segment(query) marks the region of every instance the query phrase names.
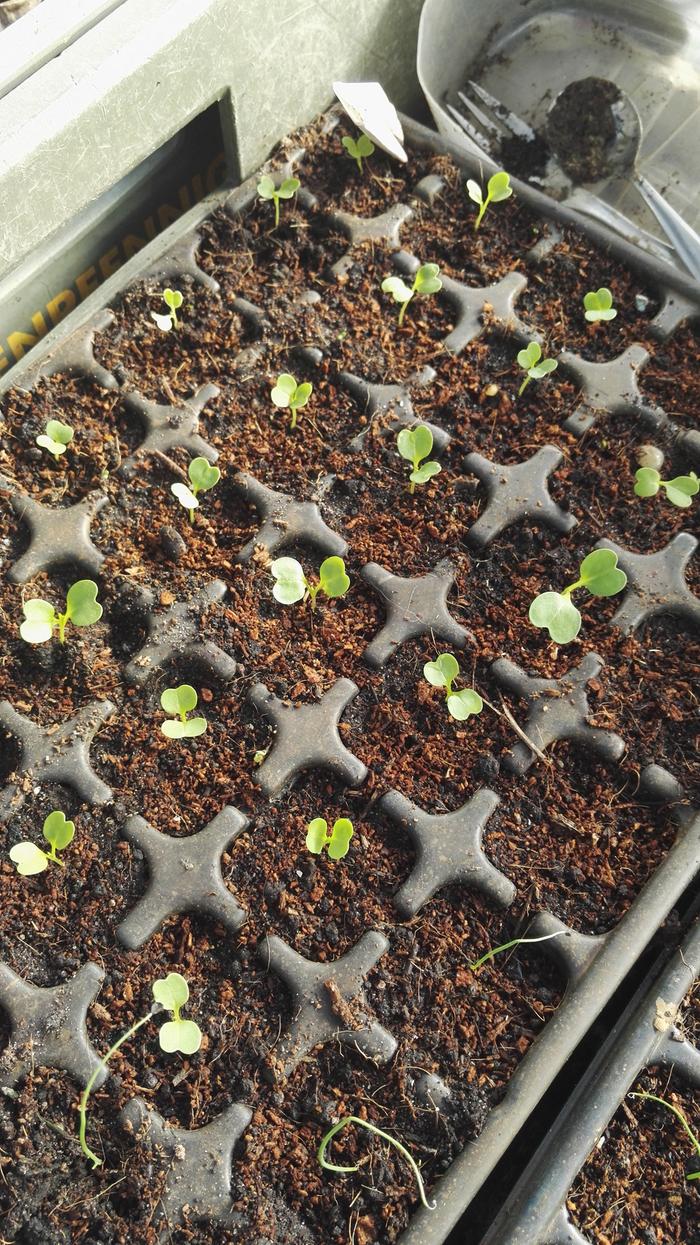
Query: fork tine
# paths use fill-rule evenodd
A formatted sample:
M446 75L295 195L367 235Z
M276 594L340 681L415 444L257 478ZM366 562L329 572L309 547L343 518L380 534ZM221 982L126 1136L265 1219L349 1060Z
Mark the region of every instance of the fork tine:
M468 85L470 89L484 104L488 106L512 133L529 141L534 141L536 136L534 131L527 122L511 111L500 101L474 80L469 80ZM459 93L461 98L466 101L466 97Z
M457 92L458 97L468 110L471 115L478 121L482 131L487 138L500 140L503 136L503 128L493 120L471 99L462 91Z
M483 133L477 129L450 103L446 102L446 109L467 135L486 155L490 155L490 143Z

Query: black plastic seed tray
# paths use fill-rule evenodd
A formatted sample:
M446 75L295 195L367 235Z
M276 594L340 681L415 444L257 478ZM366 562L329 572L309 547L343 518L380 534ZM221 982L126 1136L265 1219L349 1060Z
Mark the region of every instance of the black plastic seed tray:
M500 1105L491 1112L478 1138L467 1146L434 1188L437 1210L418 1209L400 1245L441 1245L699 869L700 821L673 775L652 764L642 773L642 795L651 805L670 806L679 831L674 845L617 925L603 936L577 934L547 911L538 914L531 935L561 934L542 948L559 963L568 980L564 1000L521 1062ZM94 361L93 336L111 322L110 304L133 284L147 277L175 281L185 274L210 288L216 283L197 266L198 226L220 205L233 214L246 211L256 196L257 175L233 191L218 191L192 209L117 272L0 383L0 393L14 387L31 389L40 377L67 370L86 375L118 394L119 380ZM399 911L411 916L441 887L458 880L501 906L513 901L514 887L481 850L481 832L497 798L483 787L456 814L432 817L393 791L384 797L385 812L405 827L416 848L417 862L398 899ZM189 843L194 865L188 878L172 882L167 841L138 817L131 820L126 834L149 854L155 878L146 901L124 921L120 935L128 946L140 946L166 914L193 908L212 912L234 931L241 916L218 875L218 853L241 832L245 819L229 808ZM362 783L364 767L339 740L338 721L358 689L343 678L314 707L288 709L259 682L250 692L252 703L275 723L276 737L258 776L263 793L276 794L299 769L323 764L349 783ZM534 679L508 661L497 662L493 674L526 704L525 732L543 751L556 739L569 738L618 767L621 780L629 776L622 759L624 740L589 725L586 684L601 666L592 653L559 681ZM402 579L368 563L362 575L386 600L388 623L367 649L367 660L379 668L408 636L434 633L457 647L465 638L446 606L452 571L447 561L423 581ZM601 411L630 411L651 428L670 427L688 454L700 455L700 434L675 427L666 412L641 403L635 375L648 354L634 345L616 360L594 365L572 354L564 362L581 385L581 402L570 418L569 429L583 434ZM630 583L612 625L631 631L655 612L673 612L690 624L699 622L700 604L684 584L683 568L698 542L683 533L664 550L646 557L618 550ZM506 525L535 512L556 530L566 531L570 520L548 497L547 476L557 465L558 448L549 447L518 468L494 478L489 462L473 454L470 468L486 482L489 504L468 537L473 546L484 549ZM114 707L99 701L73 729L55 738L50 759L38 730L3 704L0 720L23 741L22 773L29 781L64 781L80 786L87 801L108 799L89 767L89 744L98 718ZM12 505L31 529L30 549L10 573L17 583L62 559L65 546L94 573L102 557L89 538L90 518L100 504L99 496L64 510L58 528L53 515L15 495ZM287 1069L319 1040L344 1037L330 1008L319 999L314 966L272 936L263 955L289 987L297 1003L296 1018L280 1049ZM343 552L345 541L325 525L316 504L296 500L242 474L235 485L258 511L261 525L256 541L271 551L298 540L330 553ZM456 353L483 331L482 307L487 300L502 331L519 342L535 336L517 316L517 298L526 278L514 273L495 286L476 289L446 278L443 293L458 314L446 346ZM534 1209L527 1189L514 1204L521 1219L488 1234L489 1245L544 1242L566 1190L603 1117L578 1117L571 1162L547 1182ZM669 281L669 271L592 225L575 220L577 227L636 267L663 295L654 328L661 339L700 311L691 282ZM132 391L123 397L143 420L145 443L167 449L178 445L207 456L209 448L198 432L198 415L216 390L211 385L182 407L159 407ZM125 674L135 684L172 655L188 655L200 645L196 619L205 599L165 615L151 612L148 641ZM0 981L0 996L18 1030L61 1066L69 1067L67 1051L48 1046L46 1000L19 986L7 969ZM85 1014L102 978L97 965L84 965L80 982L59 999L78 1059L69 1068L80 1081L95 1062L85 1036ZM392 410L398 423L410 423L414 416L406 377L381 387L345 373L338 379L369 410ZM370 930L336 965L339 984L358 991L369 968L391 951L384 936ZM369 238L399 246L401 223L412 210L407 203L373 221L332 214L351 240ZM649 1034L647 1020L637 1018L623 1037L639 1068L668 1044L668 1039ZM196 1168L199 1151L184 1130L169 1129L151 1112L148 1126L162 1147L184 1149ZM514 190L551 220L569 223L572 215L514 180ZM232 1104L226 1142L215 1140L225 1160L247 1122L249 1105ZM613 1053L606 1076L605 1111L611 1112L628 1083ZM392 1037L378 1024L367 1029L366 1048L377 1060L392 1058ZM688 969L677 959L663 978L663 989L680 1000L688 985ZM450 148L430 132L406 119L407 140L444 154ZM525 743L517 743L509 762L514 773L522 774L538 760ZM217 674L230 658L211 647L198 655ZM432 177L414 190L427 204L439 188ZM237 310L259 324L264 312L239 298ZM418 261L397 249L395 266L409 274ZM127 1126L143 1119L143 1106L134 1102L124 1112ZM1 807L7 816L22 792L5 790ZM700 950L700 930L685 945L686 959ZM223 586L215 581L205 588L206 600L220 599ZM466 172L479 171L461 152L450 152ZM175 1214L178 1194L169 1184L165 1202ZM547 1176L555 1151L551 1147L538 1170ZM22 1070L4 1060L8 1085ZM558 1241L579 1241L568 1225ZM223 1115L201 1132L223 1127ZM450 438L438 427L436 443ZM406 593L414 611L406 618ZM245 561L253 547L238 552Z

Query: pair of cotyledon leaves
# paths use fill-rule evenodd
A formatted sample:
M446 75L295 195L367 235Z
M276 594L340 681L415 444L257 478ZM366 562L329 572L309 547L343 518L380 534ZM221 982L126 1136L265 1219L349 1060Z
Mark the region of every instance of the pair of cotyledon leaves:
M289 409L292 414L291 427L296 426L297 411L308 403L313 387L310 382L304 382L298 383L293 375L286 373L278 375L277 381L271 392L271 400L278 409Z
M346 818L338 818L334 823L332 830L329 835L327 821L320 817L312 820L307 826L306 847L314 854L321 854L325 847L329 857L333 860L339 860L347 854L354 831L352 822Z
M583 300L585 311L585 319L590 322L609 321L617 317L617 311L613 306L613 299L611 291L604 286L595 291L591 291L585 294Z
M185 508L191 512L200 506L198 494L209 490L219 482L221 475L219 468L210 465L204 457L198 457L190 461L188 472L191 488L184 484L178 482L171 484L171 491Z
M202 1040L202 1032L194 1021L181 1019L180 1012L189 999L189 989L186 980L179 973L171 972L165 978L159 979L153 983L152 990L155 1001L171 1013L172 1019L164 1023L159 1029L159 1043L162 1049L169 1053L177 1051L186 1055L194 1054L200 1047Z
M288 557L279 558L271 563L270 570L276 581L272 591L276 600L283 604L293 604L311 595L313 599L318 591L322 591L327 597L332 598L343 596L350 586L350 580L346 573L343 559L337 556L331 556L322 563L319 570L319 584L315 586L309 582L300 563L295 559Z
M36 437L36 444L48 450L58 461L74 437L74 431L71 426L55 420L49 420L46 425L45 433Z
M167 288L163 290L163 299L170 310L166 313L151 312L151 316L157 325L162 331L166 332L178 326L177 311L183 304L183 296L180 291Z
M433 661L426 663L423 668L424 677L431 685L444 688L448 712L455 720L464 721L472 715L480 713L483 708L483 700L477 692L472 689L453 690L453 683L460 673L459 665L452 654L446 653L440 655Z
M425 462L433 447L433 435L428 425L420 424L413 429L405 428L398 433L397 440L397 447L400 455L412 464L413 469L409 477L412 485L424 483L442 471L439 463L433 460Z
M42 599L34 598L25 601L22 606L25 620L19 627L21 638L32 645L46 642L52 638L54 630L69 621L77 627L90 626L102 617L102 606L97 602L98 586L92 580L80 580L71 586L66 597L66 608L63 614L58 613L52 604Z
M509 174L504 171L498 171L491 176L487 183L487 192L485 198L481 186L476 181L469 179L466 184L467 193L470 199L479 205L480 210L476 218L474 228L478 229L489 204L493 202L504 201L513 194Z
M679 508L687 508L691 506L693 497L698 494L700 483L695 471L686 476L679 476L667 481L663 481L658 470L648 467L643 467L636 470L634 491L637 496L644 498L655 496L662 488L669 502Z
M581 614L570 599L570 593L583 587L592 595L598 597L609 597L621 592L627 582L627 576L617 565L617 554L608 549L599 549L590 554L580 563L578 579L561 593L550 591L540 595L530 604L529 619L535 627L547 629L552 640L559 644L569 643L578 635L582 622Z
M542 351L538 342L532 340L524 350L519 351L516 357L519 365L526 372L529 379L539 379L555 370L558 365L556 360L549 358L542 359Z
M55 810L47 816L43 824L42 833L51 850L47 853L30 841L21 842L11 848L9 854L20 876L33 876L46 870L50 860L62 865L56 854L70 844L75 834L75 826L73 822L66 819L63 811Z
M273 178L266 174L261 177L257 185L257 190L260 197L267 200L281 199L286 200L291 199L300 187L301 183L296 177L289 177L285 179L277 186Z
M381 288L383 292L390 293L396 302L402 304L402 312L415 294L426 295L438 292L442 287L442 281L439 277L439 266L435 263L425 263L419 267L415 274L412 286L408 286L400 276L388 276L382 281Z
M174 716L161 724L161 731L167 737L173 739L198 737L207 730L207 722L205 718L199 717L188 719L186 715L197 707L198 699L197 693L193 686L184 684L177 687L165 689L161 695L161 705L165 712Z

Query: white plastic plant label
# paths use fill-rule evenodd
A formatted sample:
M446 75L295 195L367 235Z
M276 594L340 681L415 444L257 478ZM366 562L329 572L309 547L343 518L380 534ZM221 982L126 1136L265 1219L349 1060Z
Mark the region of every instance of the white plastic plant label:
M333 82L333 89L344 110L350 118L374 143L391 156L403 162L408 160L402 145L403 141L403 130L396 109L379 82L361 82L357 83Z

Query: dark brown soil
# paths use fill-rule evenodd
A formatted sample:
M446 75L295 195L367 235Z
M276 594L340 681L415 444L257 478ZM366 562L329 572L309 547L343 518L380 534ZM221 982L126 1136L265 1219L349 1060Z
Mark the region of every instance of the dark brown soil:
M699 1239L699 1193L697 1181L689 1182L685 1174L700 1169L700 1159L681 1124L669 1110L659 1104L627 1097L620 1107L570 1193L567 1204L573 1220L594 1245L691 1245ZM667 1072L645 1072L632 1087L633 1092L648 1092L665 1099L681 1110L697 1136L700 1116L700 1090L690 1088L681 1078ZM700 992L696 986L682 1012L683 1031L694 1044L700 1043Z
M548 114L547 133L550 145L565 171L576 185L591 183L609 175L609 152L616 135L616 122L612 107L620 98L620 91L611 80L589 77L571 83L561 92Z
M128 387L160 402L180 402L202 384L214 381L222 390L201 415L201 434L220 451L221 483L205 497L193 527L169 490L176 473L160 458L131 458L142 432L118 395L60 375L4 400L0 473L46 504L68 504L101 487L110 499L91 530L106 559L99 579L105 617L60 645L29 648L17 635L22 600L35 595L58 601L79 574L72 566L20 588L0 583L0 615L6 632L1 695L45 725L63 719L94 697L110 697L119 710L91 747L94 769L114 788L114 802L101 812L81 807L67 790L33 790L7 829L5 845L39 837L42 820L56 806L75 816L78 831L64 870L20 880L5 857L0 952L14 970L40 985L55 985L91 958L108 973L88 1028L101 1052L148 1007L153 978L176 968L190 981L190 1014L206 1034L202 1050L189 1060L162 1054L149 1028L114 1059L114 1077L95 1097L89 1130L106 1166L89 1174L74 1141L75 1086L52 1070L35 1069L15 1100L3 1100L5 1207L0 1236L26 1243L155 1241L161 1172L114 1125L115 1110L138 1091L173 1124L199 1128L236 1099L255 1108L232 1170L236 1216L225 1232L192 1223L169 1234L173 1242L245 1241L250 1245L392 1245L417 1202L401 1156L355 1135L336 1147L348 1162L361 1158L361 1175L332 1178L320 1170L314 1154L325 1129L343 1114L360 1114L409 1144L430 1184L480 1129L564 987L541 952L502 957L476 975L467 966L481 953L513 936L532 913L546 907L584 933L604 933L620 919L675 840L675 822L638 799L638 773L650 760L667 766L697 799L697 636L672 618L658 619L627 639L609 625L616 600L580 602L585 623L578 641L558 650L526 622L536 592L566 584L601 535L642 553L658 549L693 519L658 498L642 502L632 492L637 449L650 438L629 418L603 418L583 443L561 429L578 396L563 374L529 388L519 400L515 346L491 329L456 358L440 345L454 323L447 303L415 298L399 331L396 306L379 289L391 255L379 245L357 247L340 282L329 271L348 244L321 214L332 207L375 215L409 193L420 176L440 170L448 184L432 210L416 200L402 244L469 283L493 282L515 266L529 275L519 310L551 343L609 359L636 339L657 350L633 301L641 281L569 233L534 270L524 257L544 228L513 199L492 208L476 236L460 173L442 158L413 154L405 170L373 156L362 180L333 135L321 135L303 167L303 181L320 199L316 212L285 203L281 228L271 232L270 205L256 204L242 221L221 212L202 229L201 263L221 284L218 296L183 282L182 329L164 336L149 317L160 306L157 286L135 287L119 303L115 328L100 337L95 354ZM400 1043L392 1066L379 1068L331 1044L314 1053L281 1088L265 1081L266 1061L289 1017L289 996L254 955L260 937L275 932L312 960L333 961L370 928L383 930L391 947L367 980L369 1006ZM251 825L224 859L224 879L250 916L237 938L205 921L172 917L139 953L121 952L113 931L147 884L145 864L119 834L127 814L138 812L165 833L187 835L201 829L227 802L251 816ZM485 835L485 852L517 886L517 900L504 916L463 886L445 889L410 922L400 922L391 898L412 869L413 854L402 834L379 815L375 801L392 786L432 812L457 808L483 785L502 797ZM448 554L459 568L450 608L476 639L459 658L463 675L490 703L479 717L456 724L422 676L423 663L447 647L425 639L404 646L381 673L369 671L361 655L383 620L379 601L358 576L370 559L403 576L423 573ZM311 612L274 602L266 556L241 567L235 555L257 528L230 484L240 468L299 498L316 499L327 522L348 539L349 595ZM628 749L622 765L609 770L562 743L520 780L501 763L515 739L488 667L506 655L532 673L559 678L591 649L606 663L589 690L592 723L621 733ZM263 800L255 783L255 754L271 745L271 730L246 703L246 691L258 679L294 703L311 701L344 675L361 688L342 720L342 738L371 770L357 793L314 771L276 802ZM464 454L473 449L504 463L521 460L549 442L564 450L551 492L580 522L567 538L521 523L476 557L463 538L484 504L481 486L463 471ZM181 663L136 691L124 685L123 669L146 635L140 588L150 587L164 606L218 576L230 593L205 619L203 632L238 660L238 674L226 688ZM411 496L394 437L360 410L337 379L342 368L380 383L405 379L427 363L438 372L430 386L412 389L415 410L453 434L439 477ZM160 691L183 680L195 683L209 730L196 742L170 743L160 734ZM317 816L351 816L356 833L345 861L311 858L304 845L306 823ZM285 369L314 383L295 432L268 397L277 375ZM581 296L602 283L614 290L618 319L593 333L582 318ZM74 425L76 440L59 466L33 444L48 417ZM444 1116L420 1106L414 1083L423 1070L441 1075L453 1094ZM27 537L2 492L4 569L20 555ZM180 562L169 562L159 533L176 526L187 546ZM297 345L320 345L325 357L317 370L299 362ZM0 782L10 778L19 758L8 738L0 762ZM657 438L673 474L689 468L671 444ZM236 296L262 309L264 324L239 314ZM309 572L319 561L304 547L296 552ZM518 722L526 720L522 702L507 700ZM347 445L364 428L361 452Z
M655 350L654 355L640 373L640 386L644 399L660 406L670 414L675 422L682 426L697 428L698 420L697 413L700 400L700 378L697 368L688 368L685 360L698 357L699 349L697 324L681 327L673 337Z

